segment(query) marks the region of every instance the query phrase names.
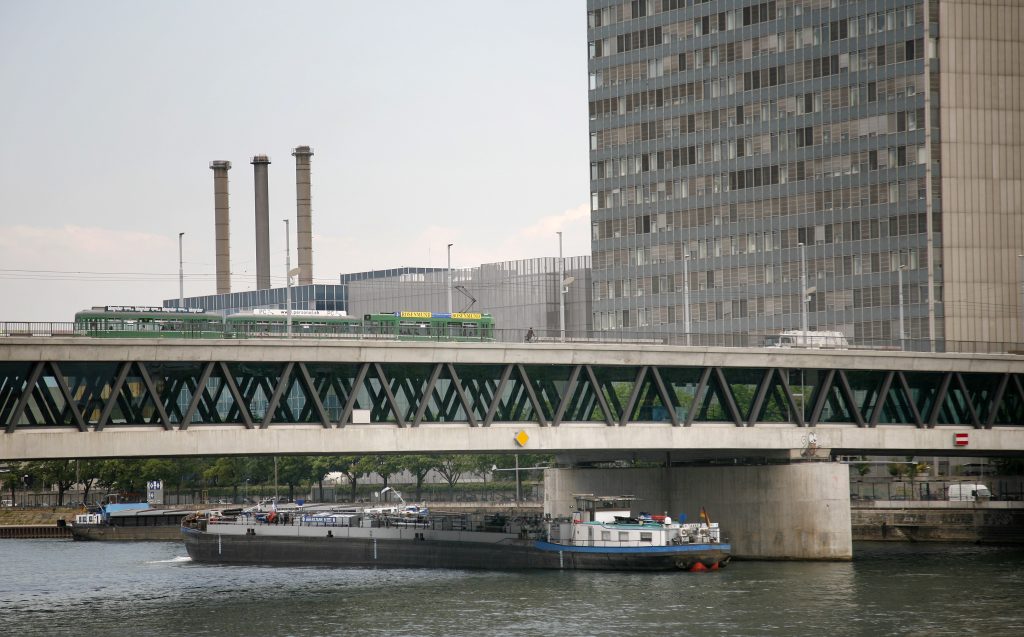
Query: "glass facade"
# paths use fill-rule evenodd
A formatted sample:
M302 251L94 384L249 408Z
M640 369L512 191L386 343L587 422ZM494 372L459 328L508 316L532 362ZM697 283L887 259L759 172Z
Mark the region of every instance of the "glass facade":
M686 0L588 1L594 328L677 333L685 330L684 296L689 298L690 331L695 344L762 345L771 334L802 328L842 331L854 345L899 345L900 278L905 337L926 347L943 337L941 234L938 175L931 175L929 129L937 134L938 118L929 117L925 3L921 0L840 2L836 0L714 1Z

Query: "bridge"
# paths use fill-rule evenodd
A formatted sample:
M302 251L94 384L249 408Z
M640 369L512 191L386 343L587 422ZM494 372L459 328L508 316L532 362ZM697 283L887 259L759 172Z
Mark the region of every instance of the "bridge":
M849 468L828 460L837 454L998 455L1024 452L1024 356L1004 354L943 354L858 350L744 349L587 343L439 343L360 340L214 340L0 337L0 460L211 455L416 453L555 453L563 467L545 471L545 507L564 512L574 493L633 493L651 510L681 511L697 502L712 508L733 536L736 555L761 558L851 559ZM587 460L656 459L659 465L636 469L587 468Z
M947 354L862 350L758 349L686 347L641 344L485 343L444 343L365 341L114 339L8 337L0 341L0 460L208 455L410 453L559 453L584 460L644 456L669 461L723 457L821 458L833 454L1001 455L1024 452L1024 356L1005 354Z

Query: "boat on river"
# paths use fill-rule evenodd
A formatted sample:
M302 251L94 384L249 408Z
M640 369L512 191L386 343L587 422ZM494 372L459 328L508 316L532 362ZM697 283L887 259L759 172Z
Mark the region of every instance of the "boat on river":
M180 527L184 519L196 510L154 508L146 503L111 503L103 506L98 512L78 514L69 526L73 540L181 541Z
M196 562L227 564L294 565L385 568L542 569L626 570L631 571L681 570L693 571L716 570L729 563L731 546L722 540L718 524L710 521L702 509L699 522L681 523L663 515L631 514L632 496L597 497L586 494L575 496L576 506L571 516L555 518L538 514L441 512L410 506L368 508L325 505L278 507L270 512L238 509L199 513L186 517L180 529L189 555Z

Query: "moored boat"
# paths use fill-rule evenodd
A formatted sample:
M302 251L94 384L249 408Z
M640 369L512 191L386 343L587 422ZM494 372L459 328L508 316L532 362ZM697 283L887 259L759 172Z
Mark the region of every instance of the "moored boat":
M423 506L368 509L327 505L280 508L269 513L247 510L235 515L194 514L185 519L181 530L189 556L196 562L232 564L301 565L394 568L527 569L643 570L716 570L729 562L731 546L722 541L719 527L704 516L698 523L679 523L666 516L634 515L623 506L633 498L580 495L572 517L553 519L535 514L472 514L429 511Z
M177 541L181 539L180 527L184 518L196 511L188 510L153 508L148 503L115 503L106 505L97 513L88 513L78 514L70 525L73 540L117 540L140 541L148 540L163 541Z

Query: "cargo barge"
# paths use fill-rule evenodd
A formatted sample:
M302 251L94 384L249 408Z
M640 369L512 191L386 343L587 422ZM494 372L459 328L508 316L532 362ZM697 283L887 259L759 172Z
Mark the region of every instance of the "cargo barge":
M99 513L88 513L78 514L70 525L71 536L75 540L128 541L181 541L181 525L186 516L196 512L192 510L151 508L147 503L115 503L105 505Z
M722 540L718 524L712 523L702 511L700 522L679 524L667 516L635 515L621 506L632 501L629 496L597 497L588 494L576 496L577 506L571 517L552 519L547 517L496 514L484 515L434 512L416 505L374 509L317 505L265 511L238 509L199 513L186 517L180 530L190 557L196 562L226 564L294 565L384 568L438 568L506 570L537 569L648 571L669 570L703 571L719 569L729 563L731 546Z

